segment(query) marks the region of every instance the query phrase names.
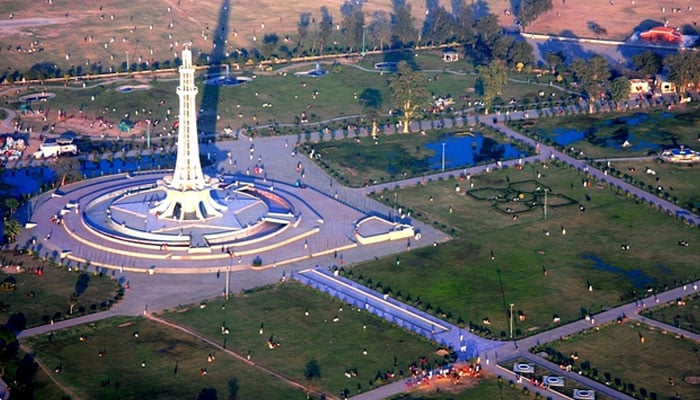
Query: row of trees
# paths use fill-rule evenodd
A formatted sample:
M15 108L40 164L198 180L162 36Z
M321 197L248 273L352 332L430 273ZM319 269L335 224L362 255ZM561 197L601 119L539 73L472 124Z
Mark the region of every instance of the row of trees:
M364 1L346 0L340 8L341 14L337 19L325 5L320 8L320 17L316 18L312 13L304 13L300 15L295 34L282 35L277 33L266 33L255 48L238 48L227 52L221 62L245 62L249 60L256 62L278 58L320 55L331 53L363 52L367 49L398 49L426 45L436 45L456 42L463 44L467 55L472 58L475 65L486 63L495 58L505 60L510 67L519 63L528 64L534 61L532 48L525 42L503 32L496 15L490 13L486 2L471 2L467 4L466 0L456 0L451 3L451 12L437 2L428 2L425 21L420 29L412 13L412 6L404 0L394 0L391 12L380 10L369 13L363 9ZM88 65L80 65L62 68L52 61L39 62L26 71L5 71L0 80L17 81L24 79L39 79L58 78L110 72L145 70L178 66L178 59L172 60L153 60L146 62L115 65L96 61ZM524 0L516 11L524 22L534 20L539 13L551 6L551 0ZM211 55L206 51L201 52L197 61L206 64Z
M650 50L633 57L634 70L629 77L612 70L608 61L602 55L596 55L587 60L578 57L573 59L567 68L564 54L558 53L548 53L545 58L552 71L561 82L564 75L570 76L576 85L571 85L586 99L590 113L594 112L596 102L612 100L617 105L630 98L630 78L635 76L650 79L665 70L668 81L674 83L682 95L693 86L697 92L697 85L700 85L700 55L696 52L682 52L662 57ZM402 133L408 133L410 124L421 111L427 107L430 98L420 73L412 68L407 62L401 62L395 75L390 79L389 86L392 92L394 104L402 110ZM477 92L481 95L484 102L484 112L488 113L495 99L500 95L508 80L508 69L504 60L494 59L487 63L477 66Z

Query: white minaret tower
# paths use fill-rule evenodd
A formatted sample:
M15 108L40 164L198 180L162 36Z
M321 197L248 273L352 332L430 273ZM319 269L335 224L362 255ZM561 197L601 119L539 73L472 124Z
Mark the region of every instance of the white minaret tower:
M179 120L176 165L173 175L165 178L160 185L165 187L166 197L150 210L159 217L183 220L202 220L208 217L220 216L222 212L226 210L226 206L215 201L211 196L212 184L210 178L203 174L200 161L197 131L197 115L195 100L198 90L194 83L195 71L192 62L192 54L190 48L186 47L182 50L182 64L179 68L180 84L177 88L179 99Z

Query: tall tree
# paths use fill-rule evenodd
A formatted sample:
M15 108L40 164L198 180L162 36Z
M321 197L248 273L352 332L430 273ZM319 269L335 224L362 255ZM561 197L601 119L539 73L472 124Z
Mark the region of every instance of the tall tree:
M517 11L519 19L520 19L522 26L528 26L533 22L541 15L547 11L551 10L553 6L552 0L522 0L519 7Z
M321 14L321 21L318 30L317 42L321 53L323 53L323 51L328 45L330 38L332 34L333 24L333 20L332 16L330 12L326 6L322 6L320 10Z
M389 14L385 11L380 10L373 13L371 17L371 21L368 30L370 36L375 48L378 44L379 49L383 49L387 43L390 43L392 34L392 29L391 20Z
M421 74L411 68L407 62L401 60L397 67L397 73L392 76L389 83L390 88L392 92L394 101L403 112L402 120L403 128L402 133L410 133L410 124L416 115L418 111L428 103L429 96L427 91Z
M545 61L549 67L551 74L555 72L558 66L563 65L566 58L564 54L560 51L555 52L551 51L547 51L545 54Z
M454 10L456 7L456 22L457 26L456 31L456 38L467 47L473 48L476 44L477 38L474 28L474 15L472 6L467 6L463 4L463 0L459 0L459 6L452 5Z
M8 210L8 214L12 214L18 208L20 204L18 200L13 197L9 197L4 200L4 204L5 206Z
M579 83L582 90L587 95L589 109L589 113L593 113L595 102L605 91L606 86L610 77L610 68L608 62L600 55L596 55L587 60L580 58L575 58L570 65L570 69L573 73L575 78Z
M632 57L632 62L634 69L646 78L651 78L660 73L663 66L663 58L661 55L650 50L645 51L645 52L637 54Z
M403 0L392 0L393 5L392 24L392 38L395 43L405 46L408 46L414 43L418 37L418 32L415 26L415 20L411 13L411 6Z
M311 13L303 13L300 15L300 19L297 25L297 31L299 40L298 45L299 49L304 47L304 42L308 37L310 25L311 25L312 17Z
M620 102L624 101L629 99L630 93L630 82L628 78L624 76L616 77L611 83L610 93L611 98L616 104L617 111L620 109Z
M668 81L675 83L678 93L682 93L686 91L689 85L693 83L696 87L700 82L700 53L688 51L683 51L678 53L669 55L664 58L664 66L668 71Z
M380 90L373 88L367 88L363 90L358 99L363 106L364 107L366 116L372 121L372 127L371 136L376 139L377 133L377 119L379 115L379 110L383 103L382 94Z
M477 72L478 76L477 85L483 97L485 109L483 113L488 114L489 110L493 104L494 100L502 91L507 82L507 73L505 65L501 60L493 60L490 64L477 67Z
M261 52L264 58L268 59L275 51L279 42L279 36L275 33L270 33L264 35L261 48Z
M510 48L508 49L507 60L508 65L512 67L516 67L521 64L523 65L534 64L534 50L532 46L526 41L517 40L512 43Z
M311 380L315 378L320 378L321 376L321 369L319 364L317 360L315 359L311 359L313 360L308 361L305 367L304 371L304 375L307 380Z
M15 239L22 231L22 227L19 221L15 219L11 218L3 221L3 226L2 233L8 243L12 243Z
M365 21L364 14L362 10L362 2L358 2L350 0L347 0L341 7L341 12L343 16L342 26L344 35L349 49L351 51L360 47L362 42L362 38Z
M438 6L437 2L429 2L430 6L427 10L427 14L424 23L421 36L422 36L422 42L433 44L442 44L454 39L457 28L455 20L452 14L447 11L443 6Z

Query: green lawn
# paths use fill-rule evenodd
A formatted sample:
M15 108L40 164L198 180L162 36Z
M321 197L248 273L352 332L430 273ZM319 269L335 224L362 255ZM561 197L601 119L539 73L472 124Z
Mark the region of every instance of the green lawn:
M364 71L349 65L325 63L321 65L331 73L323 78L297 77L294 72L311 70L312 65L302 65L266 73L259 73L251 83L237 87L205 86L203 72L197 79L199 90L197 103L204 111L198 124L203 132L222 132L225 127L238 128L253 128L270 124L292 124L288 126L276 126L275 132L298 134L327 127L333 129L347 128L348 124L369 125L358 116L367 112L358 99L365 89L379 90L381 123L391 123L394 119L387 114L393 107L392 94L388 88L389 74L381 74L374 70L371 62L364 61L361 65L371 71ZM151 131L153 136L167 135L178 109L176 92L177 76L165 79L145 77L138 81L126 79L91 87L101 82L93 80L85 81L87 88L82 88L83 81L67 85L29 86L21 94L48 92L55 93L56 97L38 105L34 105L35 111L51 111L62 109L70 119L78 119L84 116L91 120L100 117L117 125L124 117L135 122L147 117L163 122ZM474 89L476 76L469 73L470 69L465 63L448 66L454 73L443 72L444 64L440 66L439 52L423 52L416 58L417 66L428 71L423 73L426 88L432 97L452 97L455 101L453 108L457 111L471 109L472 101L479 98ZM509 82L503 90L502 98L496 102L506 103L510 98L527 99L531 106L537 99L538 86L523 83ZM149 84L151 89L120 93L115 88L129 84ZM48 123L29 117L26 122L36 131L48 127ZM143 136L146 128L142 126L129 133L122 133L122 137ZM309 124L300 124L302 113L306 114ZM98 128L80 128L93 133ZM425 114L426 119L437 118L431 114ZM271 133L265 127L260 134ZM252 72L246 71L242 75L253 76ZM56 128L59 132L62 126L59 121ZM339 121L326 121L338 117ZM49 112L49 117L56 117Z
M81 398L102 399L153 399L196 398L203 393L215 393L217 397L203 398L227 398L233 393L240 399L264 398L269 399L306 399L305 393L224 353L189 335L141 318L113 318L95 323L55 332L53 337L41 336L32 337L25 342L39 359L52 370L60 367L60 372L54 376ZM57 397L39 396L44 392L38 392L35 398L52 399ZM215 360L208 363L208 355L214 355ZM208 373L203 377L200 372L203 367Z
M648 317L695 333L700 333L700 295L695 295L681 299L663 306L645 310L643 314Z
M13 266L0 272L0 282L5 281L14 282L14 290L0 290L0 320L5 321L13 314L22 314L28 327L46 324L52 320L59 320L105 309L120 298L120 287L111 276L84 272L76 268L70 272L65 268L59 268L48 262L25 255L16 256L8 252L1 253L3 264ZM36 273L39 268L43 268L41 276ZM16 266L21 266L18 273ZM71 314L71 304L73 309Z
M375 194L378 199L392 206L395 198L401 207L412 215L456 237L450 242L354 266L346 272L354 279L451 320L502 338L508 329L508 303L515 303L515 335L522 336L553 327L555 315L564 322L580 318L587 312L594 312L630 300L650 288L661 290L697 276L699 272L700 254L677 244L681 239L695 243L700 237L699 231L607 188L583 187L584 174L570 169L555 166L527 165L520 171L510 169L474 176L468 181L447 180L430 182L425 185ZM533 181L541 188L550 188L546 221L542 211L543 195L533 192ZM523 207L527 201L536 201L536 207ZM625 243L630 245L630 251L620 250ZM464 190L473 190L474 196L464 194ZM578 204L584 205L585 212L579 210ZM398 268L395 262L397 256L401 261Z
M626 174L629 179L635 179L635 185L649 192L673 202L687 209L697 213L700 208L700 191L697 184L700 180L700 169L697 165L666 163L656 160L640 160L638 161L611 161L611 167L616 169L623 178ZM653 170L655 174L646 173L647 168Z
M431 362L442 362L445 358L436 354L437 345L397 327L387 322L295 282L290 282L235 296L228 301L218 299L208 302L205 308L196 307L165 313L162 317L186 326L215 341L225 343L228 348L245 355L250 353L253 361L298 381L306 381L304 375L306 363L316 359L320 368L320 376L307 383L318 390L336 395L347 389L351 394L367 390L385 381L386 372L393 372L397 379L422 356L428 357ZM345 372L356 370L357 377L347 378ZM278 347L270 349L267 342L279 343ZM222 326L229 330L230 335L222 335Z
M559 362L575 352L579 358L574 364L576 369L581 369L586 374L602 382L607 382L614 387L625 390L630 394L640 396L644 393L651 398L668 399L678 394L678 398L691 399L700 398L700 389L696 384L688 383L685 379L698 378L697 368L698 362L698 344L691 340L683 339L656 329L631 321L626 323L603 326L599 331L588 330L567 340L554 342L545 346L555 362Z

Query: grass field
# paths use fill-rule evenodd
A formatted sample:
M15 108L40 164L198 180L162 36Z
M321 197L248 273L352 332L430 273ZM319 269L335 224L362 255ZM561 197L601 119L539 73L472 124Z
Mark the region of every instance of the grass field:
M63 268L58 268L45 261L35 259L28 255L15 256L11 253L3 252L1 255L4 260L3 265L10 265L0 271L0 281L13 281L16 288L12 291L0 291L0 320L7 321L11 315L19 313L23 314L28 327L46 324L53 320L59 320L105 309L119 298L119 285L111 277L82 272L76 268L72 273ZM39 268L43 271L41 275L36 273ZM19 273L14 266L21 266ZM77 292L79 296L71 296ZM73 308L71 315L71 304Z
M272 124L290 124L276 129L278 133L300 133L325 127L333 129L346 128L348 124L367 125L358 116L367 112L357 98L365 89L376 89L381 93L380 123L389 123L394 120L387 115L393 107L392 96L388 86L389 76L372 71L364 71L348 65L323 64L322 68L332 71L328 76L318 79L293 76L294 71L305 71L314 67L310 64L278 71L271 74L260 74L250 83L242 87L217 87L205 86L203 76L198 79L199 93L196 102L202 110L198 127L205 132L221 132L227 127L234 129ZM54 93L57 97L31 105L36 114L22 116L23 127L38 133L47 130L53 125L56 132L70 131L115 137L143 137L146 133L146 124L138 126L130 133L120 133L116 125L124 118L136 123L147 118L161 123L150 131L153 136L167 136L178 109L178 99L176 93L177 80L175 76L168 79L121 80L104 82L88 81L85 88L80 85L31 86L21 89L18 95L13 94L12 98L42 92ZM452 97L455 101L454 110L468 110L477 96L473 91L475 79L466 63L450 66L461 73L455 74L438 72L443 68L439 53L422 53L417 59L418 66L426 70L424 74L427 91L434 97ZM504 89L501 100L505 103L508 98L528 99L531 106L537 99L538 86L511 82ZM151 87L147 90L135 90L129 93L120 93L115 89L126 84L145 84ZM307 114L309 124L300 124L301 113ZM371 70L373 58L361 64ZM526 74L514 76L527 82ZM59 110L68 118L58 119ZM341 118L337 121L322 122L334 118ZM112 127L104 123L99 121L112 123ZM261 129L267 135L267 129Z
M204 398L227 398L233 393L239 399L265 398L270 399L306 399L305 393L222 352L193 337L144 319L114 318L88 325L84 325L56 332L50 339L45 336L32 337L25 343L50 370L61 369L54 377L81 398L120 399L153 399L196 398L203 392L213 393L217 396ZM36 398L53 399L40 393L35 393ZM214 353L215 362L208 362L208 357ZM207 374L202 377L201 368L206 368Z
M509 169L471 177L471 182L451 180L430 182L422 186L406 188L396 192L397 204L413 216L455 236L455 240L438 246L400 254L400 267L396 267L394 257L355 266L350 270L353 278L412 304L497 337L505 335L508 325L507 303L516 303L515 310L523 319L516 319L516 334L520 336L553 327L555 315L565 322L580 318L587 312L595 312L643 294L648 288L661 289L698 276L698 255L677 244L680 240L697 241L700 237L698 230L605 188L583 188L585 176L573 170L553 166L527 165L520 171ZM539 182L535 186L550 188L552 201L548 207L547 220L543 218L541 196L537 201L540 205L524 213L521 201L511 201L518 191L524 195L523 202L533 198L531 182ZM483 200L463 194L472 182L477 193L510 194L503 199ZM376 196L391 206L395 200L394 192L384 191ZM574 200L574 204L554 208L556 197ZM621 244L630 245L630 251L621 251ZM586 207L582 213L577 204Z
M700 295L697 294L668 304L667 305L644 311L643 315L680 328L696 333L700 333Z
M351 394L367 390L386 381L386 372L394 373L397 380L407 372L410 365L418 362L420 357L425 356L432 363L441 363L447 359L437 353L437 345L403 330L376 317L294 282L290 282L232 297L228 302L219 299L210 301L204 309L196 307L165 313L164 318L186 326L213 340L225 342L227 348L242 354L251 354L253 361L292 379L303 382L318 390L336 395L347 389ZM305 365L314 358L320 367L320 377L307 381L304 377ZM349 378L344 374L349 371L355 371L357 376ZM222 335L222 326L230 330L230 335ZM277 343L278 347L271 349L267 346L270 342Z
M576 369L581 369L586 374L602 382L608 382L613 387L624 390L629 394L660 399L679 398L687 399L700 397L700 390L695 383L698 378L698 352L697 343L687 339L681 339L665 332L632 322L604 326L598 331L587 331L567 340L559 341L545 345L555 361L567 358L571 360L568 355L576 353L579 358L574 363Z

